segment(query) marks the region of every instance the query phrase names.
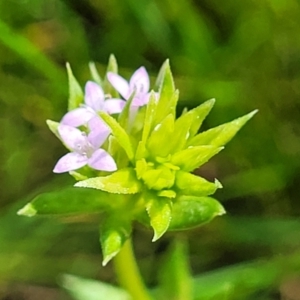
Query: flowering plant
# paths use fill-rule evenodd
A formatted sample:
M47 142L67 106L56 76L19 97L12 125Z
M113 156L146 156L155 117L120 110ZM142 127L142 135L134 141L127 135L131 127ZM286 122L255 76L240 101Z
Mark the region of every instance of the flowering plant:
M136 70L128 82L118 74L116 59L111 55L106 76L102 82L94 66L90 64L93 81L87 81L84 93L73 74L69 65L67 67L70 89L69 110L60 122L47 121L49 128L62 142L70 152L59 159L53 171L57 173L69 172L77 181L74 188L67 188L54 193L41 194L20 210L19 214L29 216L98 213L103 213L100 224L100 238L103 254L103 265L107 264L112 258L116 256L130 237L133 221L137 220L154 231L153 241L157 240L168 230L182 230L202 225L225 213L223 206L210 196L222 186L218 180L212 182L191 173L196 169L222 150L224 146L257 111L254 111L233 121L199 133L199 128L215 103L214 98L189 111L184 110L178 118L176 109L179 93L175 87L168 60L162 65L154 87L150 92L150 79L144 66Z

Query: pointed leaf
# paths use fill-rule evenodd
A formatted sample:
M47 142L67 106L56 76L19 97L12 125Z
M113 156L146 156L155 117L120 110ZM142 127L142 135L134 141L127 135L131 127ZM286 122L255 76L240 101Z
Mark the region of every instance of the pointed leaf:
M156 112L155 123L160 123L170 112L175 118L175 111L178 98L178 94L177 97L174 95L179 93L177 92L179 91L175 92L175 87L174 82L169 63L169 60L166 60L161 69L158 80L160 85L159 88L159 99L157 108Z
M150 218L150 224L154 231L154 236L152 240L153 242L159 239L167 230L169 226L171 219L172 205L172 201L168 198L158 197L153 194L152 195L147 197L148 200L151 197L146 206L146 209Z
M182 196L173 204L172 213L172 221L171 219L169 230L180 230L187 229L199 226L209 222L217 216L224 215L225 211L222 205L216 200L212 198L208 197Z
M152 127L156 111L157 106L157 102L155 93L152 90L150 97L149 102L148 102L145 116L144 125L142 135L142 142L145 143L146 143L147 140L152 129Z
M94 62L90 62L89 65L89 69L91 74L92 80L98 84L98 85L102 87L102 80L97 70L96 66Z
M216 188L220 188L223 186L217 181L217 179L215 183L210 182L203 178L199 176L194 175L190 173L181 171L177 171L179 172L176 172L176 176L175 185L179 190L180 195L201 196L205 196L213 194L218 189Z
M189 111L183 115L178 119L178 121L181 119L191 119L191 125L189 129L189 139L195 135L198 131L204 120L209 113L213 106L215 102L215 99L210 99L197 107Z
M205 145L209 145L222 146L229 142L241 128L241 127L257 113L257 110L256 110L242 117L208 130L197 135L188 142L188 145L193 146Z
M58 132L58 127L60 124L61 123L50 120L46 120L46 122L51 132L57 137L61 140L61 138Z
M83 101L84 97L84 95L82 90L78 82L74 76L69 63L66 64L69 84L69 92L68 109L69 111L74 109L78 108Z
M188 111L188 108L186 107L184 107L183 112L182 110L181 116L185 115Z
M170 113L161 123L156 125L153 130L147 142L146 146L149 151L151 156L153 157L160 156L164 157L168 155L170 151L170 139L172 135L174 128L174 116Z
M124 107L118 117L118 121L121 127L122 127L128 132L130 128L130 118L131 112L130 107L131 109L131 104L135 96L135 92L133 92L129 98L126 102L126 103Z
M168 140L169 146L171 150L170 152L173 153L177 152L181 150L185 147L187 140L190 135L189 131L192 123L192 119L191 116L188 118L180 118L175 121L174 127L174 131L172 134L172 139Z
M133 194L138 193L141 189L141 184L139 180L137 180L135 172L132 168L126 168L117 171L110 175L102 177L96 177L81 181L75 184L76 187L81 187L98 189L109 193L118 194Z
M143 141L139 141L136 152L135 159L137 161L138 161L147 157L148 152L146 148L145 143Z
M103 255L103 260L102 265L105 266L114 256L118 254L126 240L130 237L131 231L131 226L130 222L126 219L120 219L119 215L111 218L107 220L101 225L100 230L100 241L102 249Z
M171 159L171 163L176 166L180 167L180 169L186 171L186 172L190 172L194 170L205 163L212 157L218 153L224 148L222 147L218 147L208 145L210 146L193 146L178 152L173 155Z
M83 189L68 187L53 192L45 193L39 195L17 212L20 215L24 215L30 217L36 215L54 215L77 214L81 214L94 213L101 212L110 208L112 201L117 201L118 199L114 200L115 195L103 192L90 189Z
M187 243L185 239L176 239L168 250L164 262L162 269L159 271L160 283L160 299L193 300L192 286L193 282L189 264L188 249Z
M123 129L115 119L106 113L102 111L99 114L100 116L103 120L110 128L112 132L112 133L120 145L125 151L130 161L131 159L131 162L134 158L133 146L132 145L129 137L125 130Z
M155 81L154 87L155 91L159 91L163 83L164 78L165 74L165 70L169 65L169 59L166 59L162 65L160 69L156 78L156 83Z
M109 299L116 300L131 300L131 298L127 292L122 289L106 283L94 280L82 278L76 276L70 275L63 275L61 284L67 291L72 297L73 299L78 300L105 300Z
M108 94L112 96L112 98L118 98L120 97L118 93L113 87L110 83L107 78L107 76L106 75L103 84L103 88L106 94ZM106 74L109 72L118 73L118 66L117 61L114 55L112 53L109 58Z

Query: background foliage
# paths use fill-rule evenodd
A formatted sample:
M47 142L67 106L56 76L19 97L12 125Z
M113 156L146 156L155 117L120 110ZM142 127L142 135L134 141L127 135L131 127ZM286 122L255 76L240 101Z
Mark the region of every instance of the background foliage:
M29 219L16 216L16 211L41 190L47 191L72 182L68 176L51 174L54 164L65 151L46 126L45 119L60 119L66 110L68 93L65 61L70 62L74 72L82 85L89 79L88 62L95 61L102 75L110 53L115 54L121 67L120 73L127 76L143 64L154 77L165 59L169 57L177 86L180 91L180 107L194 107L212 97L217 99L216 105L204 124L204 128L212 127L240 116L256 108L260 111L222 153L196 172L211 180L217 177L225 187L215 195L227 208L227 215L203 227L184 234L189 240L192 273L197 274L195 293L205 299L247 299L279 299L279 291L289 277L299 275L300 261L299 217L300 209L299 195L300 111L300 4L297 0L229 1L166 0L162 1L133 0L87 1L53 0L0 0L0 181L0 299L40 299L38 292L51 299L67 299L58 287L60 274L67 273L113 282L111 266L102 269L96 226L88 219L72 220ZM174 234L170 233L156 243L151 243L151 233L137 226L134 239L140 266L150 287L157 284L157 269Z

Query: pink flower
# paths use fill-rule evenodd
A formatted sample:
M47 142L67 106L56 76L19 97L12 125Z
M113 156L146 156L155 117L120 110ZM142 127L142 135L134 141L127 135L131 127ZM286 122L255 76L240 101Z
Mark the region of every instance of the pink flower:
M107 131L102 132L98 130L96 134L87 136L83 131L82 133L79 129L66 125L60 124L58 127L58 131L62 141L71 152L61 157L55 166L53 172L57 173L61 173L75 170L87 165L94 169L98 170L109 171L115 171L117 168L116 164L113 158L104 150L99 148L103 143L107 137Z
M150 81L149 76L145 68L146 67L141 67L135 71L128 82L124 78L117 74L110 72L107 75L107 77L112 86L114 87L125 100L128 100L134 91L136 93L132 103L132 105L137 107L142 106L148 103L150 95L149 90L150 85Z
M88 124L91 119L97 116L101 120L98 116L98 111L104 111L110 114L120 113L125 105L125 101L120 99L106 99L105 101L105 96L103 91L101 87L97 84L91 81L87 81L85 88L85 103L83 106L69 112L61 119L61 124L67 125L75 127Z

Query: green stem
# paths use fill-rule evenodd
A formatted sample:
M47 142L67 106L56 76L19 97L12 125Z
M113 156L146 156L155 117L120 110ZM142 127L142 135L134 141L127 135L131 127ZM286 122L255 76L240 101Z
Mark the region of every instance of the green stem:
M134 256L132 247L131 243L131 239L128 239L124 244L121 250L113 260L114 262L114 267L120 284L131 296L133 300L152 300L145 286L141 276Z

